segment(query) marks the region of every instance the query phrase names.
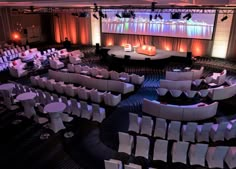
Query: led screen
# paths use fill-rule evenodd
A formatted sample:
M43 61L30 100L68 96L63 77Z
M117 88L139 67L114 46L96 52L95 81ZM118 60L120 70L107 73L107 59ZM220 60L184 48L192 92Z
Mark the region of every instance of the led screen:
M173 18L173 13L167 12L155 13L151 13L153 17L150 17L150 12L135 12L135 18L131 17L132 18L118 18L116 15L118 12L121 17L123 12L111 11L107 12L108 19L102 19L102 32L105 33L131 34L146 35L159 36L176 37L187 38L208 39L212 38L213 31L215 18L215 10L211 10L207 12L192 12L190 17L182 18L189 12L181 12L181 18L179 19ZM157 17L159 13L162 17Z

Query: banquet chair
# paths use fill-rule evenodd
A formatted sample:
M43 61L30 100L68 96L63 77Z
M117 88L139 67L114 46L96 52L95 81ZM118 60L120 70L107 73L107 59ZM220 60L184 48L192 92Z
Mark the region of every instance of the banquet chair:
M120 132L118 133L119 137L119 145L118 152L123 152L129 155L131 155L131 153L133 146L133 136L126 133Z
M118 160L112 159L108 160L104 160L105 169L122 169L122 162Z
M135 157L143 157L147 159L149 159L149 152L150 142L148 138L143 136L137 136L136 139L137 137L136 144Z
M216 147L209 147L207 152L206 159L207 163L209 168L224 168L224 160L227 153L229 147L225 146L218 146Z
M197 142L204 142L202 141L206 142L209 142L210 133L211 129L211 125L212 127L213 123L205 123L201 125L199 125L198 124L197 129L196 136Z
M168 146L168 141L166 140L156 139L155 143L154 148L153 160L158 160L162 161L167 162L167 158Z
M182 140L185 141L191 142L195 142L195 136L197 128L197 123L193 122L188 122L187 125L183 125L182 128Z
M189 143L187 142L176 142L173 144L172 151L172 161L173 163L178 162L185 164L187 163L187 153L189 145Z
M189 160L190 165L198 165L206 167L205 166L205 161L206 155L208 148L208 144L191 144L190 149L188 154Z
M129 113L129 126L128 131L131 132L139 133L140 132L140 128L141 118L137 115L139 114Z
M179 141L180 133L181 122L177 121L171 121L168 127L168 140L174 140Z
M81 117L86 119L90 120L92 116L92 107L90 106L88 106L87 102L83 101L80 101L81 115Z
M142 116L141 125L141 129L140 134L142 134L150 136L152 135L153 123L153 121L151 117L147 116Z
M157 118L156 117L156 122L154 132L154 137L158 137L163 139L167 138L166 137L167 123L165 119Z
M92 121L96 121L100 123L104 120L106 116L105 111L105 109L101 107L97 104L92 104Z

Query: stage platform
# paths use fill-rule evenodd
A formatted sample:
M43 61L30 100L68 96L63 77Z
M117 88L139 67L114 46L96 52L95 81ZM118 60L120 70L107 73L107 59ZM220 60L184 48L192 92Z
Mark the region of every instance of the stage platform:
M103 47L102 49L108 50L108 55L112 56L119 59L125 59L125 55L126 55L130 56L129 60L146 60L144 59L149 58L151 60L160 60L169 58L173 56L176 57L187 58L187 52L185 52L169 51L158 49L157 50L157 54L153 56L143 55L145 54L139 54L134 51L129 52L125 52L123 47L119 46L113 46L109 47Z

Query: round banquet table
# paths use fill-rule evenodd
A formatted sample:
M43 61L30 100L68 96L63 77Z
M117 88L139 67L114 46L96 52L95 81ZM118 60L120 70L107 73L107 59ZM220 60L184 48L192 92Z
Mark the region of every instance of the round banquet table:
M44 107L44 111L48 113L50 117L51 121L49 127L56 133L63 129L65 129L65 127L63 123L61 118L61 114L62 114L66 107L66 104L65 104L61 102L53 102L48 104Z
M23 93L17 96L16 99L17 100L19 100L22 104L22 105L24 108L24 114L27 118L31 118L32 116L36 116L36 112L34 108L35 102L36 93L32 92L25 92L27 93Z

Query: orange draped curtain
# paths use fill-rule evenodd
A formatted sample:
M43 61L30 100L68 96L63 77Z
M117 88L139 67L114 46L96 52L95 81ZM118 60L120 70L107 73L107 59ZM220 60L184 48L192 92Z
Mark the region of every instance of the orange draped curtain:
M81 18L73 16L70 14L58 14L58 15L53 17L54 25L54 33L55 41L58 43L60 43L64 41L66 37L73 43L71 44L78 44L87 45L91 44L91 27L90 18Z

